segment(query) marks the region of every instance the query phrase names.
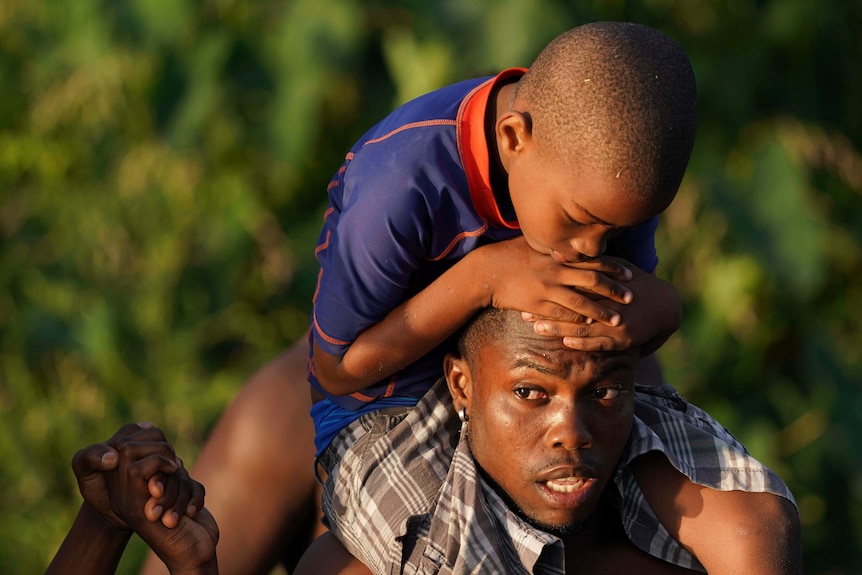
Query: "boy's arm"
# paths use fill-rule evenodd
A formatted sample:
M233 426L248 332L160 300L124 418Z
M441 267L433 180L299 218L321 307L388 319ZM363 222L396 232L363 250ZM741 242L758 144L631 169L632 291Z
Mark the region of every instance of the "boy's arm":
M429 352L461 327L479 310L488 306L529 311L538 315L575 321L587 316L609 326L619 322L619 313L593 299L601 296L623 304L631 298L629 290L616 280L628 280L631 274L621 261L603 258L580 264L578 268L561 265L551 258L530 248L522 237L488 245L472 251L419 293L397 306L381 321L361 333L342 356L327 354L314 342L314 373L326 391L343 396L361 390L393 374Z

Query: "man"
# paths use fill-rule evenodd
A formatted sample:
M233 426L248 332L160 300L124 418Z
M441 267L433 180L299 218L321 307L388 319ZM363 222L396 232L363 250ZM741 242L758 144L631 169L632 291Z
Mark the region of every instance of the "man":
M356 515L351 520L363 522L363 535L374 542L376 555L361 557L373 573L633 573L685 573L702 567L687 550L689 533L679 529L679 541L668 535L647 505L618 506L621 492L637 488L626 458L646 450L629 445L632 426L661 427L654 404L672 405L683 414L676 424L690 426L688 434L700 449L714 449L719 468L735 464L734 454L743 449L723 428L667 388L634 388L637 350L591 353L565 348L558 339L539 336L514 312L490 309L477 316L459 339L459 354L447 356L444 369L448 387L439 382L413 410L389 409L366 418L355 446L366 442L377 458L343 459L341 472L359 482L387 483L372 499L355 490L356 500L333 500L331 491L324 491L324 506L342 507ZM767 506L778 505L783 511L773 533L745 533L748 545L753 539L770 563L785 563L786 572L801 572L798 518L789 491L771 471L750 461L749 477L756 477L756 485L727 485L697 474L711 490L748 488ZM296 572L338 572L340 566L362 572L330 534L316 541ZM681 515L714 513L708 493L697 500L670 483L666 486ZM655 447L675 466L684 466L688 445L667 445L656 437ZM734 572L771 572L752 561ZM720 524L708 534L723 541ZM744 510L753 515L763 512L754 505Z

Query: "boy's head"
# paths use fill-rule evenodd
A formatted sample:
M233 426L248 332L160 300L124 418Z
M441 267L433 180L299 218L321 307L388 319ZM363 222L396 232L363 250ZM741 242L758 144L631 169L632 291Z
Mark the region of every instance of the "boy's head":
M556 38L545 48L512 91L508 110L497 115L496 136L501 162L508 175L510 194L524 234L531 246L563 260L578 260L599 255L618 228L637 224L663 211L675 196L690 157L696 130L696 89L693 71L683 50L664 34L645 26L616 22L601 22L574 28Z

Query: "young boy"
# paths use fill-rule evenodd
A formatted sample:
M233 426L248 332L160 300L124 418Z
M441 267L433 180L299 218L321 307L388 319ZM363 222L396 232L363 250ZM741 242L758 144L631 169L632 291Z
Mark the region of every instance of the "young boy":
M598 23L575 28L554 40L527 70L508 70L491 79L462 82L407 103L373 128L355 145L329 186L330 201L316 254L321 266L312 319L310 370L319 467L328 474L322 502L329 527L349 551L375 571L382 570L372 542L380 513L365 495L379 488L357 473L366 455L393 447L386 442L386 408L414 406L439 377L444 354L452 348L451 336L483 306L523 310L537 333L562 337L565 345L586 350L640 347L653 352L680 324L680 301L671 285L627 265L652 273L657 262L653 242L657 216L673 201L695 140L696 90L688 58L675 43L655 30L633 24ZM639 485L623 495L623 505L641 505L644 514L657 514L667 532L642 533L637 525L626 525L633 542L648 552L671 535L692 552L676 558L678 565L720 572L757 564L758 573L784 572L782 565L759 564L770 526L794 522L796 510L778 496L742 493L764 490L758 479L746 475L742 451L740 468L697 476L710 488L708 496L661 457L645 457L632 463ZM722 529L707 529L694 518L679 516L677 503L699 497L727 505ZM629 444L644 449L625 458L662 450L662 442L686 441L659 425L663 437L635 438ZM352 444L370 432L382 438L366 452L353 452ZM713 464L693 455L690 470ZM686 538L694 533L711 533L709 538ZM675 492L657 488L673 483Z
M204 490L201 484L189 478L161 431L150 424L131 424L123 427L105 443L91 445L78 451L73 458L72 465L84 501L72 527L48 569L45 575L79 573L88 575L113 574L133 532L138 534L164 562L172 575L218 575L215 546L218 540L218 529L212 516L204 506Z

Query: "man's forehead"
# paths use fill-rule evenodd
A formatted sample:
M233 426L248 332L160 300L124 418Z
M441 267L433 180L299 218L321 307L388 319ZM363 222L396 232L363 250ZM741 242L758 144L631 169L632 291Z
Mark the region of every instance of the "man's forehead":
M636 354L633 350L589 352L569 348L562 344L562 338L543 336L536 333L531 329L510 333L496 342L509 368L526 368L550 374L563 371L580 370L597 367L600 371L622 369L635 366Z

